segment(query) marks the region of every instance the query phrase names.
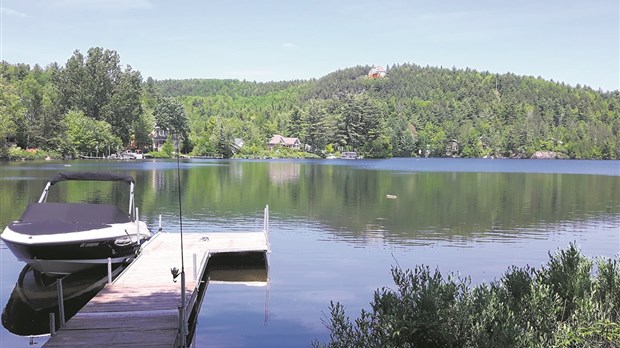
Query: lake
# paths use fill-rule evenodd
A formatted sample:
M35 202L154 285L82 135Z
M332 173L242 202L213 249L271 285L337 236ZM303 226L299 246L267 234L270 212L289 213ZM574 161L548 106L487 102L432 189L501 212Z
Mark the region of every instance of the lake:
M198 321L196 337L197 346L239 347L308 347L315 338L326 343L330 334L324 325L330 300L342 302L351 318L358 316L362 308L368 309L374 290L392 284L390 269L394 265L409 269L421 263L448 272L471 277L473 283L491 281L503 274L510 265L538 267L548 259L548 254L575 241L586 256L617 257L620 249L620 161L445 159L387 159L380 160L181 160L179 171L174 160L35 162L2 163L0 167L0 224L2 228L19 217L28 203L37 200L47 180L59 171L110 171L128 173L136 178L136 201L141 217L155 231L161 214L163 229L172 233L179 230L179 178L184 233L262 229L263 208L268 204L271 213L268 285L214 284L209 286ZM17 261L4 245L0 245L0 303L6 304L24 264ZM119 202L126 198L123 193L94 182L88 190L65 189L57 192L55 198L87 201L108 199ZM2 327L0 347L28 347L30 338L14 335ZM40 346L46 338L33 338L34 346Z

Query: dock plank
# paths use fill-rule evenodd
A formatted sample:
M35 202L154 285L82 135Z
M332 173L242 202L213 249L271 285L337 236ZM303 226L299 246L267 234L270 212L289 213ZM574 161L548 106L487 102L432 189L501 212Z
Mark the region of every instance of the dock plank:
M52 337L42 347L105 347L109 346L124 347L134 346L149 347L172 347L177 337L178 329L178 309L181 304L181 292L180 277L174 283L170 269L174 267L181 268L180 234L172 233L157 233L143 248L139 257L120 274L112 283L108 284ZM206 266L201 264L207 254L245 252L268 252L269 248L266 234L262 232L238 232L222 233L185 233L183 237L185 271L186 275L186 299L188 303L198 284L194 279L193 259L195 253L197 261L197 279L201 279Z

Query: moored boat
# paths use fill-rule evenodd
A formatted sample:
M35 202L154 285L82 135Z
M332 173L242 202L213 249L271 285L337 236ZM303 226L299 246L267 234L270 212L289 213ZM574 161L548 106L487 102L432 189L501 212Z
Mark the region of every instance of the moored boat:
M146 224L137 218L134 200L134 191L135 181L131 176L122 174L93 172L70 172L57 174L47 184L38 202L30 204L19 219L9 224L0 236L6 245L19 260L25 262L38 271L51 274L71 274L109 261L113 264L122 263L136 256L140 249L140 245L152 236ZM127 213L116 205L68 202L46 202L51 187L57 183L70 180L81 181L104 181L123 182L129 185L129 207Z
M357 152L347 151L349 152L342 152L341 157L341 159L357 159L358 157L358 156Z

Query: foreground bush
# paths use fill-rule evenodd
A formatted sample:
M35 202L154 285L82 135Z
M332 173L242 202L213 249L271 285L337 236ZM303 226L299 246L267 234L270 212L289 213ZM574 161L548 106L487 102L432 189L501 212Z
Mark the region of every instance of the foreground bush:
M267 158L278 159L282 158L293 159L316 159L321 158L317 155L299 150L283 147L278 147L272 151L261 146L244 146L240 151L240 152L233 156L233 158L244 159L263 159Z
M360 316L353 320L347 317L342 304L332 302L329 308L330 314L325 323L331 333L329 343L312 342L315 347L620 347L620 263L613 259L599 259L592 261L582 255L572 243L568 248L549 255L549 261L538 270L530 267L520 268L512 267L497 281L472 287L469 278L444 277L438 270L432 271L427 266L417 266L412 270L392 269L395 289L385 287L375 292L370 311L362 310Z

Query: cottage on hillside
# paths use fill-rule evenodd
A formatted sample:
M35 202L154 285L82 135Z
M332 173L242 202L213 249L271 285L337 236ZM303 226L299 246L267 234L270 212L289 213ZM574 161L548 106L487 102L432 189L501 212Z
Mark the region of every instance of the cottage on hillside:
M374 66L369 70L368 74L368 78L374 79L379 78L385 77L386 75L386 69L380 66Z

